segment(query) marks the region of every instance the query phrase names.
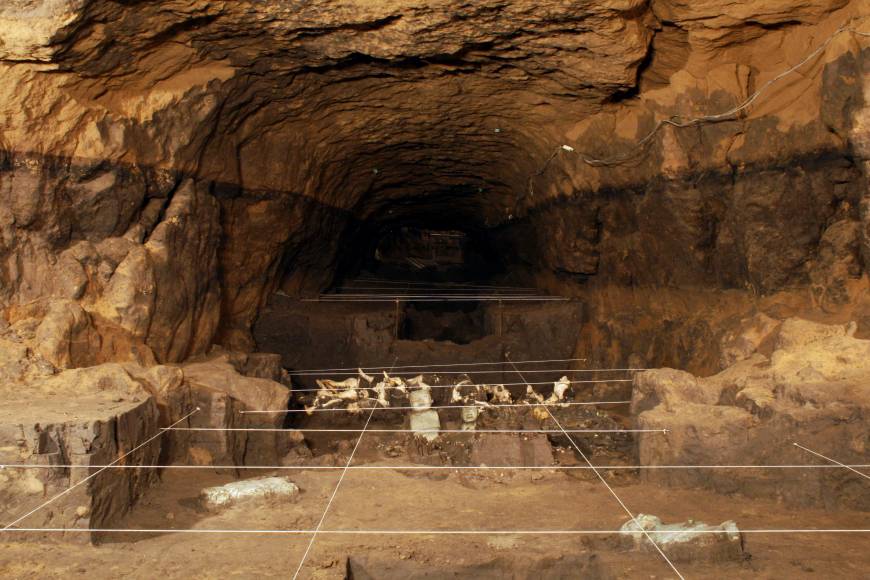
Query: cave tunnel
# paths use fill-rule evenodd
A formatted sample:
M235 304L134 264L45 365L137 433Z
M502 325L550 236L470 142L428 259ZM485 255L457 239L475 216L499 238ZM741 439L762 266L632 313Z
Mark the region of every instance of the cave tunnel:
M870 15L866 1L504 0L13 0L0 3L0 574L4 577L114 576L184 578L223 575L307 578L656 578L866 577L870 393Z
M486 224L478 192L461 191L437 195L431 198L415 199L387 205L375 212L370 217L343 233L333 286L339 286L356 277L382 278L408 281L413 285L452 283L459 286L507 286L511 276L521 276L524 269L515 260L516 253L512 245L497 237Z

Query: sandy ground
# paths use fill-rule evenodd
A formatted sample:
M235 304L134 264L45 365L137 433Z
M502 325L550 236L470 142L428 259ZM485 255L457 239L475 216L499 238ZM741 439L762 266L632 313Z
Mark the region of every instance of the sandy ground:
M396 530L587 530L618 529L628 518L605 487L588 472L540 471L532 472L408 471L386 470L349 470L323 524L323 530L356 529ZM658 553L622 549L614 536L467 535L338 535L323 533L317 537L299 577L323 579L345 578L347 557L360 558L374 577L429 578L488 578L509 577L600 577L580 565L591 561L605 577L643 579L676 577ZM108 534L99 546L60 540L57 536L18 542L6 535L0 545L0 575L4 578L229 578L292 577L311 535L161 533L151 534ZM118 527L168 529L314 529L339 477L341 471L286 471L302 490L297 502L236 507L218 515L202 512L196 499L202 487L234 480L234 475L196 470L166 470L160 483ZM685 578L866 578L870 573L870 534L750 534L746 541L747 560L739 562L676 562ZM691 519L715 524L732 518L743 529L798 528L869 528L868 513L794 509L772 501L639 484L622 478L614 479L614 489L633 512L657 515L668 523ZM364 441L357 462L383 461L374 450L376 441ZM542 570L554 562L576 573L546 575ZM261 471L244 471L243 478L264 475ZM408 465L405 458L389 460L398 465Z

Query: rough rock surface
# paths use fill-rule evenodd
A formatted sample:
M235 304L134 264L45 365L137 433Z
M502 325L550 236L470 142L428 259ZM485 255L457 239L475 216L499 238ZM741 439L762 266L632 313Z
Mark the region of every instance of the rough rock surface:
M482 360L499 360L507 349L516 360L534 360L572 357L577 339L577 329L583 322L583 306L572 303L531 304L505 303L500 307L494 303L481 305L483 337L464 344L436 340L412 341L396 335L396 311L394 305L366 304L339 305L335 303L297 303L286 296L275 295L264 308L254 328L256 343L281 354L282 364L288 368L332 368L360 364L384 365L387 370L395 357L400 365L446 363L469 363ZM476 376L483 382L516 382L515 372L484 373ZM443 321L434 318L427 330L435 334ZM329 340L330 348L323 349L323 340ZM399 325L404 321L404 314L399 312ZM310 382L312 377L294 377Z
M299 495L299 488L287 477L268 476L237 481L220 486L203 489L200 497L203 507L210 511L218 511L239 505L260 504L281 501L291 501Z
M631 407L639 428L669 429L667 436L639 436L639 460L644 465L822 465L812 469L704 469L640 470L646 480L669 484L705 486L727 493L774 496L787 503L850 507L865 510L870 509L870 490L861 476L796 447L796 443L845 464L865 464L870 440L866 427L870 410L870 394L866 387L870 374L870 341L853 338L854 324L841 326L823 325L799 319L787 319L777 333L775 350L768 357L758 353L709 378L698 378L686 372L666 369L638 373Z
M184 378L184 385L194 403L201 411L191 418L191 427L216 429L251 428L273 429L282 427L286 414L279 411L287 409L290 391L286 386L269 379L243 376L230 363L227 356L221 356L205 361L186 364L181 367ZM268 432L222 431L191 431L189 438L181 434L178 447L188 454L184 459L200 464L275 465L288 448L290 434L283 432ZM265 414L243 414L242 411L278 411Z
M646 514L637 514L634 519L627 522L619 529L624 532L634 532L623 537L627 545L634 549L655 551L650 539L674 562L696 561L700 560L716 562L731 560L744 560L744 539L736 524L730 520L714 526L692 521L673 524L664 524L660 518Z
M48 305L56 325L101 344L94 362L130 359L176 362L206 352L215 338L230 348L251 348L249 329L266 297L279 285L291 293L320 289L336 276L335 265L353 263L367 238L395 220L444 215L449 222L497 234L504 257L570 284L592 277L604 284L746 289L758 293L813 283L819 303L831 307L854 298L847 282L863 274L867 253L867 38L848 31L837 34L823 53L758 100L745 116L686 129L665 126L636 158L634 144L663 119L716 113L732 107L844 26L866 30L866 4L832 0L730 3L718 1L521 2L436 0L366 2L325 0L310 3L162 1L133 5L102 0L17 0L0 8L0 119L0 303L16 307L39 299L76 301L84 313ZM633 158L613 164L586 164L583 156Z

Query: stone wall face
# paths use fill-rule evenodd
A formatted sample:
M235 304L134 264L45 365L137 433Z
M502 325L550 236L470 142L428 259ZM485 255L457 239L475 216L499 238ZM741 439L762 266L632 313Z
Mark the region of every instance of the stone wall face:
M865 130L866 37L842 30L818 57L759 99L746 115L684 129L665 126L639 150L634 145L662 118L686 119L731 108L844 25L861 30L866 7L846 0L740 5L623 2L463 3L418 0L401 11L384 3L356 3L339 9L327 0L292 9L278 2L219 4L192 0L162 11L160 2L133 8L102 0L24 1L3 9L0 150L0 299L7 308L53 298L75 301L84 311L73 325L101 344L96 359L177 362L204 352L215 339L233 348L251 349L249 329L266 297L279 286L292 293L319 290L352 246L352 223L383 218L392 203L436 212L467 203L473 225L503 231L505 253L517 248L532 268L564 277L571 284L590 277L607 284L749 289L765 293L812 283L822 301L846 301L843 279L860 277L867 262L853 258L866 216ZM826 251L852 263L841 269L815 263ZM442 191L453 188L452 203L443 207ZM588 157L618 161L590 165Z
M155 400L115 363L86 369L69 370L31 385L36 388L16 393L4 392L4 407L0 421L1 463L11 466L0 471L0 503L4 525L10 524L41 505L45 505L19 522L16 527L35 528L101 528L109 526L127 513L137 500L159 477L156 469L101 469L120 459L123 465L159 465L161 449L159 442L141 445L158 435L159 413ZM36 464L37 468L19 468L23 464ZM72 534L72 538L89 539L86 535Z
M229 353L180 366L141 366L135 363L109 363L58 372L23 344L16 364L4 361L4 381L0 391L4 404L0 414L0 505L0 520L5 526L15 522L18 528L76 528L99 529L113 527L162 476L161 466L173 463L223 466L276 464L290 443L280 432L261 433L161 431L162 426L217 428L250 427L280 428L284 415L244 415L239 411L287 408L290 390L278 381L284 377L276 356ZM72 533L69 538L99 540L99 533L89 534ZM14 351L16 344L1 343L5 352Z

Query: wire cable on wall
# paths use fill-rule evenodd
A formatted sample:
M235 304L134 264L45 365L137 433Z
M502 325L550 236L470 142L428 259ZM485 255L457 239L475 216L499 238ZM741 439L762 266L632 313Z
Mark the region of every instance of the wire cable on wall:
M625 154L607 158L598 158L585 153L576 151L572 146L561 145L554 150L538 171L529 177L529 196L534 194L533 183L535 178L543 175L550 164L560 152L575 153L586 164L594 167L611 166L618 165L630 160L645 152L647 146L664 126L672 126L676 128L686 128L703 124L721 122L738 118L739 114L747 109L775 84L795 72L824 51L833 41L839 35L846 32L865 37L870 37L870 32L864 32L853 28L851 21L839 28L820 45L798 63L778 74L766 82L746 99L734 107L723 112L683 120L681 116L677 115L661 120L643 137L631 146L630 150Z

